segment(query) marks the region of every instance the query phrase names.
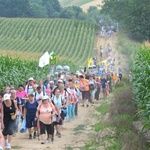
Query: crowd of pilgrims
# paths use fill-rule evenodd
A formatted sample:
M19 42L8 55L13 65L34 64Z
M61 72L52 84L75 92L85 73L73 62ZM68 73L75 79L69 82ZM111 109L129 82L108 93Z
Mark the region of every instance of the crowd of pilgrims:
M41 80L37 81L31 77L27 80L26 85L20 84L17 89L13 85L5 87L4 92L0 93L0 121L1 125L2 133L4 137L4 145L7 149L11 149L11 141L13 136L16 136L16 133L21 130L20 125L25 119L25 125L28 130L29 135L28 139L34 139L40 136L41 144L45 144L46 140L49 142L53 142L54 136L60 138L61 138L62 126L64 122L69 122L74 119L75 119L78 114L78 107L89 107L94 101L99 100L106 97L112 89L111 85L113 81L111 74L106 74L104 69L102 75L100 78L93 75L89 75L87 72L75 74L76 73L71 73L66 75L57 73L54 74L58 77L52 80L50 75L46 75L46 79L44 82Z

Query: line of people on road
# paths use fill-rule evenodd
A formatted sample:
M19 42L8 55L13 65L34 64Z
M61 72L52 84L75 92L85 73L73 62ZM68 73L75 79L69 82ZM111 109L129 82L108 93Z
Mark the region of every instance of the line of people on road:
M13 85L9 86L6 86L3 93L0 93L0 119L1 127L4 138L5 147L10 150L11 146L12 136L16 136L16 134L20 129L20 122L25 122L25 126L28 130L29 135L29 139L33 139L41 137L41 144L45 144L46 140L49 142L53 142L55 136L61 138L62 126L65 122L69 122L74 119L78 114L78 105L88 108L95 100L99 100L101 97L105 98L112 90L112 86L113 75L103 69L102 73L99 78L97 75L89 74L86 70L86 72L76 74L76 73L67 74L61 73L55 73L55 78L57 75L57 79L51 78L50 74L46 76L46 80L44 82L40 79L38 83L36 83L37 81L31 77L28 80L25 86L21 83L16 90ZM119 70L121 75L122 75L122 70Z

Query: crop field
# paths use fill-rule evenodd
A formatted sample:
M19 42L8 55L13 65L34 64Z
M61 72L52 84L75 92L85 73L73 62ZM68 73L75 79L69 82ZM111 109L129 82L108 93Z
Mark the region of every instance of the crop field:
M34 56L38 60L39 57L46 51L55 53L57 57L64 58L77 64L78 65L85 65L88 57L92 56L95 45L95 41L97 29L96 25L94 24L82 21L62 19L19 19L21 18L16 19L12 19L0 18L0 50L2 53L6 53L10 51L16 51L20 55L21 52L23 52L22 56L26 59L26 56L29 60L33 60ZM29 54L32 53L32 55Z

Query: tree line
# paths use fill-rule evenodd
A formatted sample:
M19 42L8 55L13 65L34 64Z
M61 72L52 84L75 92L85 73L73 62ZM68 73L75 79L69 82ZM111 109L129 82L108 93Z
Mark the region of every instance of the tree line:
M150 42L150 4L149 0L110 0L104 0L104 5L102 11L102 13L109 14L112 18L113 19L117 20L121 25L123 25L126 30L127 28L128 33L130 33L134 39L141 41L149 40Z
M90 7L87 13L83 12L83 11L80 7L76 6L69 6L64 8L62 7L61 6L58 0L0 0L0 17L17 18L66 18L71 19L86 20L94 23L98 23L101 17L102 18L107 18L106 21L107 23L105 24L112 24L112 21L108 14L104 16L96 7Z

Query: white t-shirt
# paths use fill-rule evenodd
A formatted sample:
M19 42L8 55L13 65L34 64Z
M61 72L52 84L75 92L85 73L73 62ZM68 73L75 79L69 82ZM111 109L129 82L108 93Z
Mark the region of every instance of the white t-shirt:
M34 94L35 98L35 99L39 104L42 103L42 100L39 100L40 97L43 97L43 92L39 93L37 92Z
M29 94L32 92L33 92L33 87L29 85L26 85L25 90L26 93Z

